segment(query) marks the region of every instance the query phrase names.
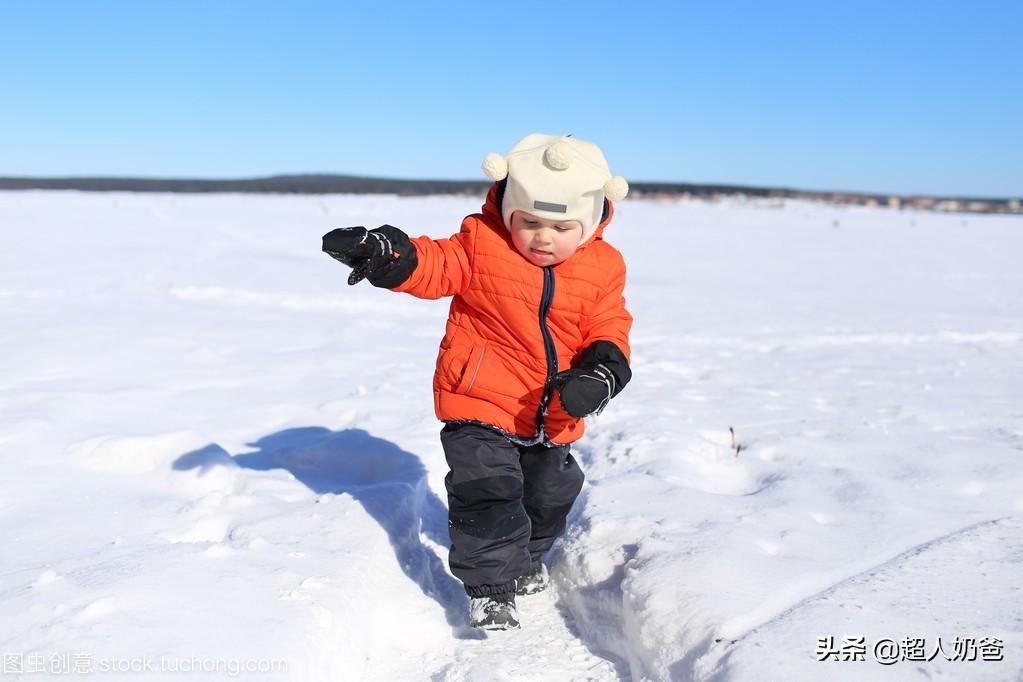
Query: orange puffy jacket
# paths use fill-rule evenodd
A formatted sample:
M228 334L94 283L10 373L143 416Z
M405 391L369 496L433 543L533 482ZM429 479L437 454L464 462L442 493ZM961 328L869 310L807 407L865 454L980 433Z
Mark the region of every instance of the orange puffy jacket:
M392 290L430 299L453 295L444 338L441 342L433 384L436 415L441 420L479 422L494 426L521 443L569 444L583 436L584 422L567 414L556 398L541 408L549 377L573 365L580 352L600 339L614 343L629 360L628 337L632 322L623 295L626 273L623 256L601 237L614 212L609 200L607 214L591 238L564 262L544 268L528 262L515 248L497 205L498 183L489 192L480 214L466 216L458 233L449 238L435 240L425 236L411 239L419 263L408 278ZM540 307L546 291L550 302L546 316ZM545 335L554 343L549 363Z

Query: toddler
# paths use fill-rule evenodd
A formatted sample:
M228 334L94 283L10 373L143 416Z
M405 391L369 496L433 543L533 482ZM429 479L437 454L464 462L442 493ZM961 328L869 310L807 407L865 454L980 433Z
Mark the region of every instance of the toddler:
M550 579L541 558L565 528L567 515L582 486L583 475L569 448L584 432L583 417L600 413L631 379L628 336L632 321L623 297L626 271L622 255L602 238L614 212L612 201L623 199L629 190L624 178L612 175L600 147L569 136L530 134L517 143L507 155L487 154L482 169L494 181L480 213L466 216L458 233L447 239L413 238L389 224L369 231L363 227L337 228L323 237L323 251L352 268L349 285L366 278L373 285L423 298L453 297L432 383L436 416L445 423L440 438L450 470L445 480L449 506L450 567L470 597L470 625L492 631L520 627L514 597L544 590Z

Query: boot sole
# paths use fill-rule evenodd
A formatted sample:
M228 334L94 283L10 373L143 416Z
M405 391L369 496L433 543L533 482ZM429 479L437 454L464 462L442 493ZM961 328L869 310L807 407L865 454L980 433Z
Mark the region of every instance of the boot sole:
M519 630L522 627L519 623L512 624L504 623L493 623L491 624L484 624L473 626L477 629L492 631Z

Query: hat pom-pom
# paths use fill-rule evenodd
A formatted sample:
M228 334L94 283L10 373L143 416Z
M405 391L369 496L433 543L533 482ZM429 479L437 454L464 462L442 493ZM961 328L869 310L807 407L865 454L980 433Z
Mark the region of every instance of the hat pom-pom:
M629 191L629 186L626 180L621 176L615 176L604 183L603 188L604 193L607 198L613 201L618 201L625 198Z
M561 142L557 142L547 147L544 153L544 163L553 170L564 170L568 168L571 162L571 148L567 143Z
M506 158L497 153L492 152L487 154L481 166L484 173L492 180L496 182L503 180L508 175L508 164Z

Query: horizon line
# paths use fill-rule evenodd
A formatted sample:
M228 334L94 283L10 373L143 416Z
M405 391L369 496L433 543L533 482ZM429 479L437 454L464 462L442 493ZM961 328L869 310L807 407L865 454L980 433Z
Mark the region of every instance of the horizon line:
M72 186L60 187L35 186L30 183L52 183L63 184L104 182L125 183L195 183L203 185L236 184L249 185L277 181L326 180L415 185L451 185L484 189L493 183L488 180L421 178L403 178L319 172L283 173L242 177L185 177L134 175L0 175L0 190L47 189L84 189ZM680 193L693 190L720 193L750 194L767 196L792 195L818 195L852 196L880 199L884 198L1003 202L1018 200L1023 196L977 196L825 189L803 189L794 187L712 182L692 182L643 180L629 182L630 188L641 192L674 191ZM187 189L159 189L101 188L91 187L83 191L162 191L188 193ZM344 192L313 191L309 188L292 188L284 193L311 194L338 193L386 193L379 191ZM271 188L249 187L248 193L280 193Z

